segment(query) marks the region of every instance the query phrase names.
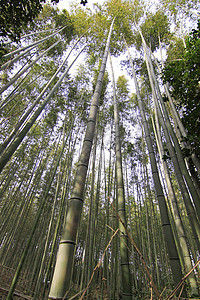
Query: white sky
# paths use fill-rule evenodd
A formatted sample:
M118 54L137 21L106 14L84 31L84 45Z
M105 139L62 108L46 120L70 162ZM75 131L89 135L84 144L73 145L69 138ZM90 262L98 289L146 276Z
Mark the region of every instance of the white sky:
M88 8L92 9L93 8L93 4L96 3L101 4L106 1L104 0L87 0L88 2L84 7L81 3L80 5L81 0L60 0L58 4L57 5L57 6L60 10L65 9L70 10L70 4L73 3L79 4L82 8Z

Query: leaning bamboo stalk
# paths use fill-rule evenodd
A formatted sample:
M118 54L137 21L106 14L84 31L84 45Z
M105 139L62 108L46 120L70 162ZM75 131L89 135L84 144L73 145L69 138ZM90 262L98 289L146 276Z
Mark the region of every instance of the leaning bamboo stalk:
M57 259L52 282L49 297L49 299L53 299L60 298L64 297L65 293L69 289L73 264L76 241L83 203L83 197L86 178L87 171L94 135L100 96L107 59L109 47L114 20L113 19L110 29L100 70L94 94L91 105L85 137L83 144L79 162L78 164L74 182L74 186L72 192L68 205L68 208L65 220L65 223L62 235L58 252Z
M167 82L165 85L164 83L165 92L168 98L173 118L178 125L177 132L180 132L180 135L184 138L188 137L187 136L187 133L183 125L179 115L177 111L172 98L169 91L169 86ZM200 177L200 160L196 153L192 153L191 156L193 162L197 169L197 171ZM159 41L161 57L162 68L164 68L164 63L162 57L162 51L160 39L159 37ZM159 65L156 58L154 56L154 60L158 69L160 74L162 73ZM187 142L183 144L185 144L186 148L191 149L191 146L189 142ZM181 140L182 140L181 136L180 139Z
M196 208L196 213L199 219L200 219L200 198L197 192L186 167L182 152L177 138L172 127L166 108L166 107L162 98L160 90L154 71L150 57L148 53L145 41L143 38L143 43L144 47L145 55L147 58L147 62L149 65L150 73L154 82L155 86L158 96L159 102L161 106L165 120L167 129L164 133L170 135L173 142L176 153L177 159L180 166L181 173L182 173L186 182L191 195ZM159 107L158 101L156 97L154 97L155 102L159 110L160 105ZM170 142L170 137L169 140ZM168 133L169 130L169 134Z
M0 67L0 71L5 69L11 66L11 65L22 57L24 56L32 50L35 46L33 46L31 47L24 52L20 54L19 54L14 58L5 63Z
M70 69L73 64L85 48L85 45L82 49L74 59L72 63L70 64L54 86L51 90L48 95L45 99L39 106L27 122L23 128L13 141L4 152L0 158L0 173L11 158L13 154L16 150L26 135L37 119L40 114L43 110L57 89L60 85L63 79L66 75Z
M65 27L63 27L63 28L48 36L44 38L40 39L40 40L30 44L30 45L25 46L19 49L17 49L3 56L4 60L5 59L9 58L18 53L25 50L25 49L30 48L33 46L35 46L54 36L58 33L62 31Z
M52 29L44 30L35 32L28 34L26 34L20 37L20 41L21 40L25 38L27 38L31 36L47 32L51 31L55 31L58 29L53 28ZM4 43L4 45L7 45L13 42L11 41L7 41L9 42Z
M34 82L40 77L44 74L42 73L40 74L29 83L25 86L22 86L23 83L25 83L31 73L32 70L30 70L27 73L12 91L6 98L1 101L0 106L0 110L2 111L13 99L17 95L18 95L26 89L27 85L29 86ZM12 111L8 112L11 113L11 112ZM13 108L12 109L13 111Z
M186 234L183 225L181 218L177 201L175 193L172 185L170 176L168 168L166 161L163 160L164 150L161 138L161 134L159 126L158 119L156 119L156 129L154 122L153 118L152 117L152 122L155 135L162 165L168 189L169 196L169 200L171 204L173 216L178 236L178 240L182 254L184 262L184 266L187 273L188 272L193 268L191 260L188 246L186 238ZM191 288L192 294L196 294L198 293L197 284L194 276L190 277L189 278L189 283Z
M24 68L19 72L5 85L0 89L0 94L1 94L9 87L21 76L32 66L41 58L50 50L54 47L60 42L61 42L61 39L60 39L54 43L54 44L49 47L44 51L35 59L31 62Z
M153 147L150 133L144 110L144 105L141 98L138 85L136 76L133 64L128 47L127 45L127 49L132 70L135 84L136 91L138 99L138 103L142 120L142 124L144 129L145 137L149 154L153 178L156 191L156 194L159 206L160 211L161 221L163 231L165 239L167 243L168 250L170 263L172 271L174 281L175 285L181 280L182 276L181 266L177 251L169 219L168 210L165 199L159 175Z
M164 86L165 92L168 98L172 114L174 120L178 125L178 131L180 131L180 133L184 139L187 135L186 131L183 125L179 115L177 111L171 96L169 90L169 88L168 83L165 83ZM159 65L158 61L152 52L151 53L154 59L154 61L159 72L160 76L162 76L162 73L161 68ZM164 67L164 63L163 59L161 43L160 39L160 35L159 37L159 44L161 60L162 70Z
M193 205L190 198L183 176L183 175L186 175L181 173L182 169L179 164L181 160L178 160L177 155L171 141L171 137L170 135L172 134L171 130L169 135L168 129L168 126L166 126L166 122L169 126L171 125L166 115L167 114L163 115L167 118L164 119L157 97L152 74L151 70L151 66L149 62L147 50L146 43L142 34L141 30L139 29L140 34L142 39L143 46L147 69L149 76L154 104L154 105L157 109L159 120L163 129L166 140L167 147L169 151L177 178L182 194L185 205L193 232L198 249L200 249L200 228L198 220L196 214L197 213L198 215L200 212L196 211L196 213L195 212ZM166 107L162 107L164 113L165 108ZM175 140L172 141L175 143ZM197 196L198 198L198 193ZM194 200L197 198L193 199Z
M24 114L14 128L10 134L6 139L0 146L0 154L4 151L7 146L11 141L14 137L20 128L38 103L47 90L55 79L57 75L61 70L68 59L73 50L76 46L82 37L83 35L74 43L74 44L70 50L66 57L60 66L48 82L39 95L33 103L29 108Z
M10 288L8 295L6 299L7 300L11 300L12 298L13 293L15 289L20 273L26 257L32 240L37 227L39 221L45 204L48 197L49 191L54 178L59 164L61 158L64 150L64 146L66 142L64 142L63 145L62 149L60 152L55 164L54 168L53 168L51 176L46 189L45 192L44 196L41 202L39 209L38 209L36 217L32 226L32 229L30 235L28 239L22 255L18 265L12 282ZM66 141L68 137L66 137L65 140Z
M200 263L200 259L199 259L193 268L183 277L171 293L167 298L166 300L169 300L173 298L176 293L180 288L180 287L184 285L184 283L188 276L190 276L190 275ZM200 299L195 299L198 300Z
M94 197L95 183L95 179L96 171L95 173L96 163L97 141L98 139L98 124L97 122L97 126L94 139L93 154L92 162L91 177L91 183L90 196L89 211L87 229L87 240L86 245L88 246L86 250L87 256L87 261L86 276L85 281L88 282L91 275L93 269L92 269L91 265L92 257L93 253L91 252L92 248L92 235L94 231L93 224L94 204ZM90 289L87 290L87 296L88 294ZM86 259L86 254L85 257Z
M120 264L122 275L122 287L123 299L132 299L132 285L130 271L128 250L126 245L127 241L126 230L125 232L124 223L127 227L126 222L125 199L124 185L123 176L122 166L121 143L120 138L119 121L119 117L117 103L114 73L110 53L109 54L111 68L112 80L113 95L114 109L115 135L115 142L116 164L116 169L117 189L118 209L118 213L124 224L119 223L119 228L121 233L120 242L120 248L121 260Z

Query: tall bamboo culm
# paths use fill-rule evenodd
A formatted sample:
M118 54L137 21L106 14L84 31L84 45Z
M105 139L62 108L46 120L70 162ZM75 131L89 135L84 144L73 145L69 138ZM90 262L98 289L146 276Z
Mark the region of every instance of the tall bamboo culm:
M111 59L111 55L109 54L111 69L112 77L114 108L115 135L115 142L116 164L116 169L117 191L118 209L118 213L123 223L119 222L119 228L121 233L120 236L120 257L121 259L120 264L122 280L122 295L123 299L132 299L132 284L129 263L128 243L128 239L124 225L127 227L126 217L125 204L124 182L123 179L122 161L121 148L120 136L119 125L119 119L117 103L114 73Z
M170 223L168 213L168 209L166 204L164 195L161 183L159 176L157 165L154 152L150 133L149 129L144 110L144 106L140 94L139 89L135 72L133 64L128 47L127 45L127 49L132 70L135 84L138 101L139 108L145 135L145 139L147 144L151 166L154 183L155 187L157 200L159 205L161 220L163 232L165 239L168 251L171 268L175 287L179 283L182 278L182 273L181 266L177 250Z
M100 70L98 77L97 82L92 101L85 136L79 161L76 173L74 182L74 186L68 204L68 208L64 224L65 223L60 243L53 277L50 291L49 295L49 299L65 299L65 295L69 288L72 272L76 242L77 236L81 215L83 203L83 195L89 160L94 136L96 122L99 102L105 70L108 54L109 47L114 20L113 19L110 29Z

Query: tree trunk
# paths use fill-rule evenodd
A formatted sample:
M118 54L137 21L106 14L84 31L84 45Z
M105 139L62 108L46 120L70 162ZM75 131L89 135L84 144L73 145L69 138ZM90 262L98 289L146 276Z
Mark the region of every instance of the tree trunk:
M62 235L57 258L54 274L49 295L49 299L60 299L65 298L66 291L69 289L72 271L76 241L83 203L83 196L86 177L88 165L94 134L97 115L100 96L107 59L110 41L114 21L113 19L108 37L104 55L95 90L91 105L85 137L80 157L79 164L78 164L71 197L69 201L65 224Z
M136 90L141 117L145 135L145 137L148 149L151 166L154 183L156 191L156 194L159 206L162 226L165 239L168 251L171 269L172 271L174 283L175 287L179 283L182 278L181 264L180 263L172 231L169 219L168 213L168 209L166 204L164 195L158 172L157 165L153 148L149 129L144 110L144 106L140 95L134 68L130 55L129 50L128 52L130 61L132 69ZM128 50L128 46L127 49Z
M128 240L125 228L127 227L125 207L125 199L124 186L123 175L122 164L121 145L120 138L119 123L119 119L117 103L115 86L115 82L113 68L111 59L110 55L110 60L112 76L113 95L114 109L115 134L115 142L116 164L116 170L117 190L118 208L118 212L119 216L124 223L119 222L120 235L120 255L121 259L120 266L122 274L122 295L123 299L132 299L132 284L129 263L129 255L127 247Z

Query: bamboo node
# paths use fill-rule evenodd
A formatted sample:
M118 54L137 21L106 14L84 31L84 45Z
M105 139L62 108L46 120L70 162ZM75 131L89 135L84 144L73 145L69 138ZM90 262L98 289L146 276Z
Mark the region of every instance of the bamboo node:
M61 239L60 244L71 244L76 245L76 242L75 242L71 240L62 240Z
M119 264L122 266L125 265L129 265L129 262L124 262Z
M117 212L121 211L125 211L125 208L121 208L117 210L119 211Z
M96 104L91 104L91 106L94 106L98 108L100 107Z
M132 296L132 293L128 293L122 292L123 295L128 296Z
M162 227L165 226L170 226L170 223L164 223L163 222Z
M84 163L80 163L82 162L78 163L78 167L83 166L87 168L88 168L88 164Z
M82 202L84 201L83 198L79 197L71 197L70 200L78 200Z
M88 141L92 143L93 143L93 140L87 138L83 140L85 141L83 142Z
M96 123L94 119L90 118L88 119L88 123L91 122Z

